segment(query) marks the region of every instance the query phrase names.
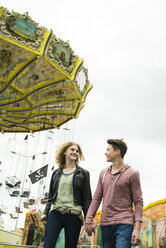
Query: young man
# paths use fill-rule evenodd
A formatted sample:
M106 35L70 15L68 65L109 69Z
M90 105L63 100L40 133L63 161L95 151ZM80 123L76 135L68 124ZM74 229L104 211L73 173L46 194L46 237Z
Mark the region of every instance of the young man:
M139 245L140 241L140 233L143 211L143 205L142 192L140 182L139 173L130 166L125 164L123 160L125 154L127 150L127 147L125 143L122 139L108 139L107 141L108 145L106 153L105 153L107 161L112 163L108 168L101 171L99 178L98 184L86 217L85 225L85 229L90 236L94 230L93 219L102 200L102 207L101 224L102 238L103 248L129 248L133 245Z

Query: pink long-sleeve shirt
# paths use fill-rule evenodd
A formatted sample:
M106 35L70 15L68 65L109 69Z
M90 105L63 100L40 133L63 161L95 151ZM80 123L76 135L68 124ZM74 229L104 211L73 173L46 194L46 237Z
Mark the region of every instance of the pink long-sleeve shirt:
M99 206L102 200L102 206L101 225L104 226L115 224L129 224L133 225L135 221L142 221L143 211L143 206L142 191L141 189L139 173L130 166L126 165L123 169L114 174L111 173L111 167L108 168L101 171L99 178L97 187L90 206L87 214L85 222L88 223L92 223ZM133 203L135 209L133 212Z

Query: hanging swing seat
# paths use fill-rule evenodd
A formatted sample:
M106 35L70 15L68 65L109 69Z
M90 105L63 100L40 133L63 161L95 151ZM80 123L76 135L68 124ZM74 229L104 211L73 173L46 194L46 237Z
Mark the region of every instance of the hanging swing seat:
M29 206L29 202L27 201L23 203L24 208L27 208L28 210Z
M6 214L7 213L7 209L4 205L0 205L0 216L2 214Z
M20 191L18 190L10 190L9 192L10 196L14 197L18 197L20 193Z
M0 207L0 216L2 214L6 214L6 212L2 209Z
M13 213L10 213L10 217L13 219L17 219L18 217L16 213L12 214Z
M29 190L25 190L19 195L22 197L27 197L28 198L30 194L30 191Z
M41 204L45 204L47 202L48 196L48 194L50 193L46 192L43 197L42 199L41 197Z
M34 202L36 202L34 198L30 198L32 199L29 199L29 205L32 205L36 203Z
M20 186L21 182L16 176L11 176L13 177L7 177L5 182L6 186L8 186L10 188L18 188Z
M21 207L15 207L16 213L23 213L23 211L19 208Z
M47 199L43 198L41 200L41 204L45 204L47 201Z
M22 181L17 181L15 184L14 188L15 186L15 188L20 186L21 182Z

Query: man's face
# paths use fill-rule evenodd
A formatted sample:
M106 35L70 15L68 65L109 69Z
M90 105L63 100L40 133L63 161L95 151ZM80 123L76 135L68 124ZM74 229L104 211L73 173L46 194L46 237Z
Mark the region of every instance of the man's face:
M105 155L106 155L106 158L107 162L114 162L117 157L119 153L119 150L118 149L116 150L115 151L112 145L108 145Z

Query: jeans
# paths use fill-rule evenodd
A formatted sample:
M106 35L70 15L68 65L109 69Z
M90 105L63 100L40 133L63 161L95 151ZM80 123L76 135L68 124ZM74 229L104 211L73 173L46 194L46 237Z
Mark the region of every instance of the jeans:
M133 229L133 225L125 224L116 224L118 225L101 226L102 236L102 240L103 248L131 248L131 238Z
M54 210L49 213L47 221L45 234L44 239L44 248L55 248L56 242L60 233L60 232L64 227L65 235L65 248L76 248L82 223L81 219L76 215L72 214L63 214L60 212L56 210Z

